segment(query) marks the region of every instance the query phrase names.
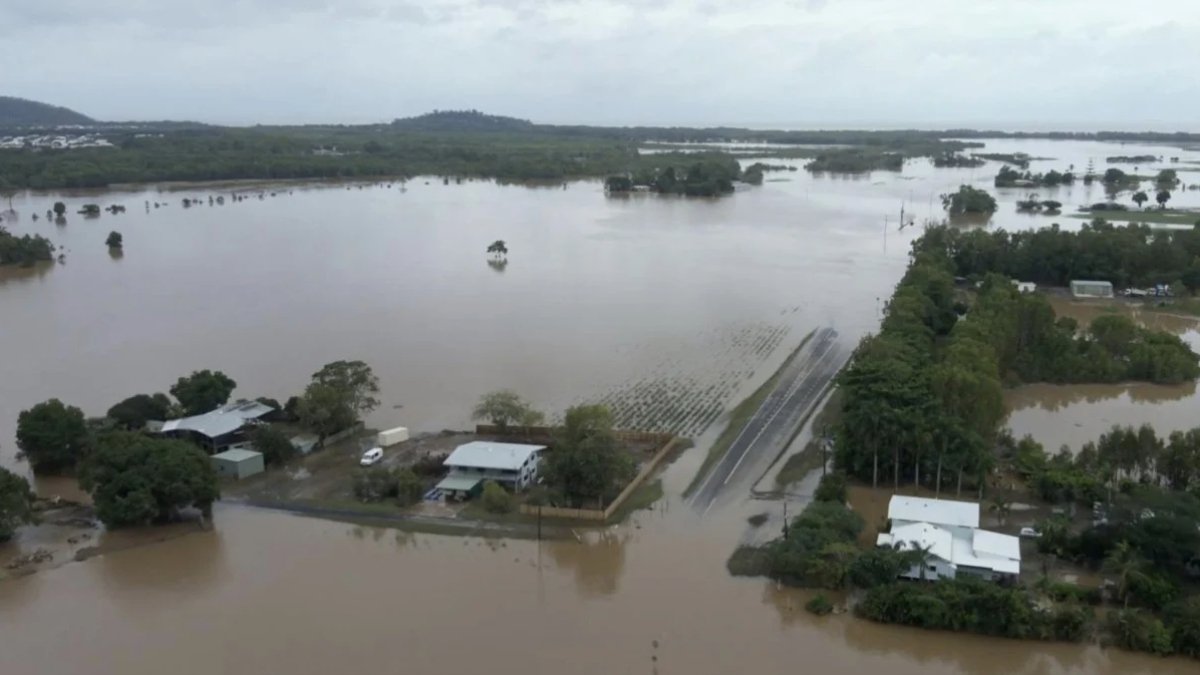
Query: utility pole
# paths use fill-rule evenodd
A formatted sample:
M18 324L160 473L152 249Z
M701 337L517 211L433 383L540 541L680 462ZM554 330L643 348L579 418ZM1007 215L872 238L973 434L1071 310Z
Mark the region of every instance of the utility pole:
M783 503L783 520L782 533L783 539L787 540L788 534L788 526L787 505L786 494Z

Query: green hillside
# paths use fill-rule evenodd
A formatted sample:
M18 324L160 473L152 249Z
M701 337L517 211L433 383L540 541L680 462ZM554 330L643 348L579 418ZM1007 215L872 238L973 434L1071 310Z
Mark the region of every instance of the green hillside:
M95 120L70 109L15 97L0 96L0 127L15 126L38 126L81 125L94 124Z

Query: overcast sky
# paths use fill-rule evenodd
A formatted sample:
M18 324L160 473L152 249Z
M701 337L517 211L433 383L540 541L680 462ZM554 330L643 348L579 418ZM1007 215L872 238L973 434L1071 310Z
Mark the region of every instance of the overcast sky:
M187 119L232 124L384 121L436 109L472 108L548 122L833 127L878 126L1200 130L1200 3L1193 0L703 0L202 0L0 0L0 92L72 107L99 119Z

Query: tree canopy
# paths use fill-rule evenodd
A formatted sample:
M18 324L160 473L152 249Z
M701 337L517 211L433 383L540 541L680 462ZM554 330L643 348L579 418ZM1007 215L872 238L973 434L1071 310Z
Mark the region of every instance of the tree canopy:
M138 394L127 398L114 405L107 411L106 416L114 421L118 426L130 430L141 430L148 421L169 419L172 404L169 398L164 394L156 393L152 395L146 394Z
M197 415L209 412L227 403L231 394L238 384L221 371L206 370L195 371L189 376L179 378L169 391L180 403L186 415Z
M79 408L66 405L58 399L51 399L19 413L17 429L17 444L23 454L30 462L35 473L55 473L70 470L88 453L91 444L89 431L83 412Z
M486 420L491 424L498 427L503 431L510 425L533 426L540 423L545 416L538 411L528 402L522 399L516 392L509 390L499 390L483 395L473 410L472 417L476 420Z
M34 495L26 479L0 466L0 544L8 541L12 536L16 528L22 525L36 522L32 506Z
M604 405L582 405L568 409L565 414L564 425L554 442L552 449L546 453L544 474L548 486L561 494L568 503L575 505L602 506L614 497L634 475L636 468L631 457L622 451L614 432L611 411Z
M967 185L963 185L955 192L941 195L943 208L952 215L969 214L986 214L995 212L997 205L995 200L987 191Z
M52 261L55 248L48 239L40 235L29 235L17 236L12 234L5 228L0 225L0 266L9 265L28 266L38 262Z
M81 486L92 494L98 517L110 528L141 525L169 520L182 508L195 507L208 514L219 493L216 473L209 458L202 450L184 441L151 437L132 432L118 431L103 435L97 449L83 465L80 477Z

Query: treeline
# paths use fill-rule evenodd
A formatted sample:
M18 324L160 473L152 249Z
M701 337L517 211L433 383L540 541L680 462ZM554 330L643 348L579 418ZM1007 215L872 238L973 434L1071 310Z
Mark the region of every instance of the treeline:
M733 192L735 180L758 184L764 179L761 165L753 165L743 172L737 160L731 156L718 153L706 153L702 155L669 155L659 154L646 156L654 158L654 164L642 167L630 173L608 177L605 182L606 191L613 193L625 193L641 187L657 193L712 197ZM676 160L682 162L677 165L671 161Z
M1104 317L1082 333L1071 319L1057 319L1045 297L1020 293L1005 276L988 275L974 296L960 295L954 286L951 243L964 234L945 226L931 228L914 245L914 259L889 303L879 333L860 342L849 367L838 377L844 399L835 458L838 466L852 476L877 484L881 472L898 485L902 479L921 484L922 474L941 490L945 470L954 475L959 490L965 474L979 487L995 460L995 442L1004 411L1002 392L1003 383L1040 382L1105 382L1139 380L1167 383L1194 379L1200 371L1197 355L1175 336L1141 329L1123 317Z
M9 265L29 266L41 261L52 261L55 248L48 239L40 235L24 235L19 237L10 233L6 228L0 226L0 266Z
M770 142L804 149L803 155L815 152L803 144L838 144L856 147L823 153L824 170L860 171L868 168L899 168L904 158L938 154L962 149L967 143L941 140L927 133L883 132L803 132L645 127L616 128L543 125L469 112L442 113L387 125L228 128L185 125L107 128L105 135L116 147L63 150L27 149L0 151L0 180L18 188L40 189L102 187L117 183L251 179L317 179L428 175L497 178L511 180L557 180L629 173L646 166L679 165L680 158L638 153L638 145L653 141L673 142L720 141Z
M955 152L949 152L933 157L932 162L935 167L942 168L976 168L982 166L986 163L985 159L975 156L970 156Z
M851 148L824 152L803 166L806 170L816 173L860 173L875 170L902 171L906 155L904 153L870 148Z
M1034 174L1028 171L1021 172L1006 166L1002 166L994 180L995 187L1028 187L1032 186L1049 187L1054 187L1073 184L1076 178L1072 171L1060 172L1056 170L1051 170L1045 173Z
M1102 220L1096 220L1077 231L1062 230L1058 226L1023 232L941 230L939 236L951 262L954 276L979 278L992 271L1019 280L1054 286L1067 286L1072 279L1107 280L1119 288L1163 283L1185 287L1195 293L1200 287L1200 230L1156 230L1144 225L1115 226Z

